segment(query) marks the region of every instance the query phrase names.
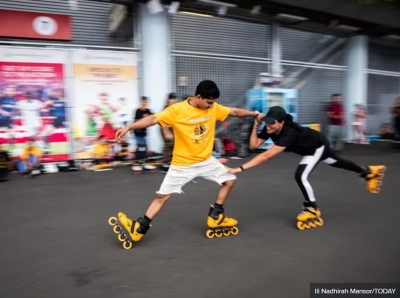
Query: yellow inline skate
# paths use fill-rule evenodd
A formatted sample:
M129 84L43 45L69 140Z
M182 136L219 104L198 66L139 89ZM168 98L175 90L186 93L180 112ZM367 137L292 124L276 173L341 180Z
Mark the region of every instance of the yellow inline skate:
M324 222L321 217L321 211L317 208L311 207L307 206L309 207L304 207L304 209L297 217L297 227L299 230L303 230L323 226Z
M382 165L378 165L380 166L371 166L365 167L364 172L359 176L365 179L367 183L366 188L366 189L372 193L376 194L380 192L380 186L382 185L382 181L384 177L384 172L386 171L386 167Z
M239 233L239 229L236 226L238 222L235 219L227 217L223 214L224 210L222 208L218 208L218 209L211 205L210 208L207 220L207 224L209 228L206 232L206 237L211 239L215 237L219 238L223 236L237 235Z
M136 221L134 221L121 212L118 213L118 218L114 217L109 218L108 222L113 228L114 233L118 234L118 240L123 243L123 249L130 250L133 246L133 242L140 241L143 236L144 236L151 226L142 216ZM124 228L125 230L128 233L124 233Z

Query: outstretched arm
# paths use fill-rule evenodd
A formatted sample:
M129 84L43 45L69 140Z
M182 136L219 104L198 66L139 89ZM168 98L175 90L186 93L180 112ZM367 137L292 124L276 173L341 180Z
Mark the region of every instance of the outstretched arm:
M155 115L151 115L132 123L126 127L119 129L116 134L116 139L119 143L121 140L125 135L125 134L131 130L135 130L149 127L158 124L158 120L156 119Z
M255 111L250 111L242 109L236 108L231 108L230 111L229 116L236 117L255 117L256 115ZM264 115L265 114L259 113L257 120L260 120Z
M240 167L231 169L227 167L230 173L235 174L241 172L243 172L249 169L257 166L271 159L279 154L285 150L285 147L275 146L275 145L268 150L258 155Z

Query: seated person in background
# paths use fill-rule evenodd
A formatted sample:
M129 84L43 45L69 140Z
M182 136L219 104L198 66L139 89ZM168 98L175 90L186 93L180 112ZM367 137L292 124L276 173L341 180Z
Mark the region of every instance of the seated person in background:
M109 168L110 164L113 160L112 154L111 145L107 143L106 137L103 135L98 136L98 141L93 150L94 160L94 169Z
M388 123L382 123L380 127L380 138L383 139L390 140L395 139L395 134L391 129L391 125Z
M1 143L0 144L0 181L3 181L7 180L9 172L10 172L11 164L11 160L7 151L4 150Z
M42 165L41 167L40 160L42 154L39 148L35 147L33 138L27 141L27 146L20 158L20 160L17 164L18 171L25 175L26 174L36 175L41 173Z
M129 145L124 138L121 144L121 148L120 151L117 152L114 157L115 160L121 162L129 160L133 158L133 154L128 150Z

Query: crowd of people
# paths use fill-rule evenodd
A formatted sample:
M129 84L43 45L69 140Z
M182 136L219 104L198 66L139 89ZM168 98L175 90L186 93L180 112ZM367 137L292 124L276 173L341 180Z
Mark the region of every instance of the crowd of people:
M111 137L104 135L99 132L96 136L96 141L91 151L91 158L81 163L82 168L95 170L111 169L114 165L133 164L132 170L143 171L143 162L138 164L139 160L144 161L149 155L147 140L147 128L136 128L119 143L114 140L110 141L110 138L115 139L115 134ZM8 172L15 170L24 175L34 175L39 174L44 170L41 161L43 149L36 145L36 138L28 138L24 149L14 163L11 158L9 153L0 143L0 177L6 177ZM328 119L327 134L327 139L333 151L337 153L343 152L344 144L343 135L345 124L345 113L340 94L333 94L326 110ZM160 131L164 144L163 151L160 157L160 166L167 171L172 161L175 141L175 133L172 126L160 126ZM393 117L392 124L388 123L382 124L380 134L382 139L400 139L400 96L389 110ZM366 143L365 125L367 116L366 109L360 105L356 105L354 110L352 126L355 134L355 143ZM140 98L140 107L133 112L132 119L134 123L155 115L148 107L148 98L144 96ZM218 156L217 147L221 147L230 150L229 146L234 143L221 138L215 140L213 147L214 156ZM5 96L2 100L1 110L2 114L1 122L7 121L6 106L3 101L12 95L12 90L5 90ZM168 108L177 103L176 93L169 93L164 109L168 110ZM26 97L18 106L23 110L25 101L32 105L39 101L30 97L31 92L27 92ZM47 103L41 104L40 109L44 104L50 107L57 106L59 100L55 97L53 91ZM194 135L203 136L205 128L199 124L194 131ZM129 138L134 139L136 144L136 150L131 150ZM249 142L253 125L251 125L246 141ZM128 118L124 115L124 126L129 124ZM27 123L27 127L35 129L35 125ZM61 104L60 108L65 109L65 105ZM190 97L186 96L183 101ZM30 120L31 117L24 117ZM224 158L219 161L226 161ZM64 124L64 120L59 122ZM49 110L58 108L54 107ZM224 149L218 151L223 152Z

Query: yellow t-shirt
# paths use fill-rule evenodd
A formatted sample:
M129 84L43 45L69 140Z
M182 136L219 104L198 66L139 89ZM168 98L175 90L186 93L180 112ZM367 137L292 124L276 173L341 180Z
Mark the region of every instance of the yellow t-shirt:
M20 158L22 159L20 160L25 160L29 158L29 154L30 156L31 154L36 156L39 157L41 156L41 151L37 148L34 147L30 149L25 149L23 153Z
M93 150L93 152L96 158L97 157L108 156L110 152L111 149L109 145L107 144L96 144Z
M174 129L175 139L173 157L171 164L177 166L185 166L201 162L211 157L214 145L215 129L216 121L224 121L230 113L231 108L214 103L212 108L205 110L199 109L191 106L187 100L172 105L160 112L155 114L155 116L161 126L170 126Z

